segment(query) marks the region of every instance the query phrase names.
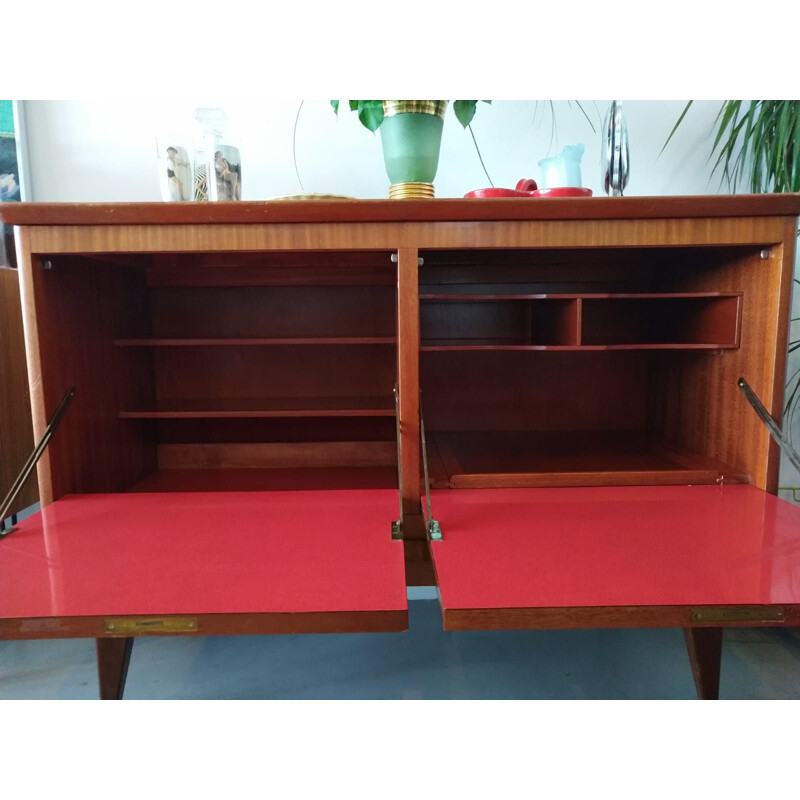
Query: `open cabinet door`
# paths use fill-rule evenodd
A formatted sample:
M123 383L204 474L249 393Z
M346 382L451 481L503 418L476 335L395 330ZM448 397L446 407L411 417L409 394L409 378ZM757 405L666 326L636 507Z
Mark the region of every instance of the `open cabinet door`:
M407 629L407 605L402 542L391 540L391 523L397 511L397 491L379 490L93 494L66 496L21 523L16 531L0 542L0 638L132 635L174 632L200 634L398 631Z
M431 544L441 597L446 630L487 629L727 625L732 624L775 625L800 623L800 509L749 485L687 486L446 490L432 492L433 508L444 538Z

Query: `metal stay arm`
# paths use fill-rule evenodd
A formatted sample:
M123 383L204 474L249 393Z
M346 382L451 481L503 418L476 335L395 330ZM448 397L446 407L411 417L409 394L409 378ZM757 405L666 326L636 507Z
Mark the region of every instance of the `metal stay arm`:
M433 517L432 510L425 434L424 427L424 421L420 403L420 432L425 488L427 511L426 527L431 541L437 541L442 539L441 528L437 520ZM398 484L400 500L400 515L397 521L392 522L392 539L398 540L402 539L403 521L402 462L399 411L399 399L397 385L394 389L398 468Z
M737 383L744 395L759 417L768 429L775 440L785 453L794 467L800 472L800 456L785 436L782 430L770 414L744 378L740 377Z
M71 388L67 391L56 410L51 420L47 426L41 439L26 463L0 506L0 520L5 519L8 511L34 469L75 395L75 389ZM0 532L0 538L3 538L17 529L13 527L5 531Z
M429 535L430 541L438 541L442 540L442 532L438 521L433 517L431 501L430 486L428 467L427 450L425 434L424 419L422 411L421 396L420 390L420 430L424 477L427 508L427 528Z

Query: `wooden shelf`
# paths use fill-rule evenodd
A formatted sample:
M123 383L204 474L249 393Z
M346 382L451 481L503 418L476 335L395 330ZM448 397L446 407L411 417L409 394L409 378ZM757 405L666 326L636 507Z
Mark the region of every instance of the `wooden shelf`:
M585 293L581 294L459 293L422 293L420 316L422 352L487 349L504 350L680 349L713 350L739 347L741 315L741 294L713 292L695 293Z
M316 398L277 398L257 399L227 398L168 400L161 401L159 409L124 410L119 413L119 419L198 419L296 417L391 417L396 414L392 399L377 397L348 397Z
M148 476L130 488L129 492L219 492L242 491L304 491L358 489L397 489L397 467L349 467L257 468L161 469Z
M294 338L140 338L118 339L114 340L114 344L119 347L204 347L281 346L328 345L396 345L398 339L394 337L316 337Z
M747 476L716 460L694 454L684 453L648 441L645 433L634 431L579 431L557 432L522 431L472 431L468 432L439 432L428 435L433 488L524 488L528 487L675 484L716 484L723 475L725 482L734 483L747 480Z

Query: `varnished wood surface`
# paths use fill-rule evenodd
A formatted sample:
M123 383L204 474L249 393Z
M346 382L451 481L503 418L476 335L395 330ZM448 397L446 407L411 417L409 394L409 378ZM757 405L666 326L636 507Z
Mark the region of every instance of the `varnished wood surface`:
M415 248L422 250L455 249L572 248L580 241L580 248L760 245L781 242L785 232L786 217L728 217L723 218L627 219L560 219L391 222L369 222L296 224L278 222L260 225L233 223L219 227L206 224L166 225L162 224L73 226L44 225L24 227L30 234L30 250L36 254L65 253L134 253L151 254L258 252L382 251Z
M693 606L597 606L593 607L471 609L444 609L443 614L445 630L506 630L668 627L701 627L692 622L692 610L703 607ZM782 606L785 613L784 622L757 620L750 622L736 621L726 622L724 627L779 627L800 625L800 606ZM719 622L707 627L719 627Z
M698 697L700 699L719 699L723 628L709 627L707 628L685 628L684 633Z
M155 388L152 353L142 350L124 352L112 344L121 332L146 334L149 323L145 277L141 270L84 259L64 259L55 267L46 270L38 257L24 255L21 261L23 289L30 284L32 297L26 300L26 344L34 406L35 435L40 436L59 401L70 387L75 389L75 398L40 463L39 486L43 505L66 494L80 492L119 492L156 469L156 444L151 430L137 429L118 417L120 407L155 408Z
M401 632L408 629L408 610L384 611L227 614L208 614L196 615L198 625L196 631L172 633L168 636L192 636L327 633ZM106 617L96 616L50 617L19 619L0 618L0 639L17 640L52 638L111 638L105 629ZM135 636L151 636L160 634L143 630Z
M343 441L339 442L277 442L160 444L157 449L160 469L223 468L317 468L342 467L348 468L373 467L397 467L396 445L395 441Z
M416 248L401 248L398 252L397 279L397 333L398 339L397 358L399 430L400 434L400 468L402 491L402 503L404 514L415 515L420 513L420 464L421 450L420 427L420 376L419 355L420 333L419 298L419 255ZM424 536L424 532L417 531L416 536Z
M536 431L486 431L437 433L430 438L435 445L428 457L442 462L434 471L434 488L514 488L559 486L650 485L712 484L746 482L748 476L723 463L702 455L672 451L650 440L645 431Z
M28 383L19 286L18 270L0 267L0 497L5 497L34 448L29 387ZM9 515L14 514L36 502L38 498L36 477L32 475L9 510Z
M122 700L133 644L133 637L123 639L96 639L96 646L100 699L107 700Z
M161 469L130 488L130 492L139 493L180 492L211 492L256 491L263 492L340 490L357 489L397 489L397 467L376 467L350 466L346 468L338 467L281 466L277 467L236 467L229 464L217 467L205 467L196 463L189 467Z
M531 199L523 198L474 199L454 198L411 200L254 201L231 203L30 203L4 204L0 209L0 221L14 225L221 224L279 222L351 222L549 219L624 219L800 215L800 194L770 194L766 195L731 195L701 196Z
M316 397L302 398L288 396L280 398L199 398L163 399L158 401L157 408L124 409L119 412L119 419L199 419L240 418L245 419L307 417L395 417L395 408L389 397Z
M740 346L719 356L662 353L658 371L652 373L654 388L651 403L653 426L656 433L684 450L705 454L730 464L750 474L755 485L772 492L777 488L778 447L737 386L738 377L744 377L776 420L781 421L787 342L789 290L793 268L793 236L784 243L766 250L767 258L762 258L761 252L742 251L721 262L711 261L675 269L669 277L670 284L679 290L700 291L742 291Z

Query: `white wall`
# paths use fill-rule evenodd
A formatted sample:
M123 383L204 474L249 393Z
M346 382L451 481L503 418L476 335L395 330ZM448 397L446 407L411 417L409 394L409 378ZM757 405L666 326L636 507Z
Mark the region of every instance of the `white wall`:
M157 102L87 101L26 101L26 109L33 201L159 201L155 138L161 131L192 131L192 105L181 108ZM496 101L490 106L481 103L472 126L494 186L513 187L521 177L542 178L537 162L568 144L584 142L583 176L585 186L602 195L600 163L601 125L610 101L581 101L596 126L594 134L576 105L555 101L557 136L551 145L551 114L549 101ZM701 100L695 104L663 156L658 154L685 104L683 101L628 101L623 106L630 138L631 176L626 195L710 194L719 190L719 178L710 179L711 132L719 103ZM364 129L343 102L338 120L326 100L305 100L297 129L297 162L304 190L369 198L387 198L389 184L384 172L379 136ZM293 129L299 101L234 102L227 106L233 135L242 152L244 200L260 200L303 191L296 177L292 156ZM461 128L450 107L447 113L436 190L438 197L459 197L470 190L489 186L469 134ZM214 101L198 101L194 105L214 105Z

